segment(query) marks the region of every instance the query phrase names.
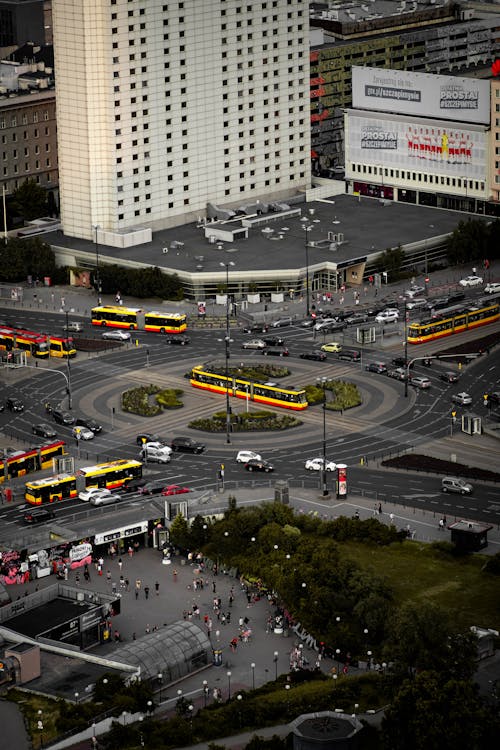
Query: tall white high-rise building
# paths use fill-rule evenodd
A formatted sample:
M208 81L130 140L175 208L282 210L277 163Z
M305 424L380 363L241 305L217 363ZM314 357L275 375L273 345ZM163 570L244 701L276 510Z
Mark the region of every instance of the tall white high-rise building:
M309 34L308 0L53 0L61 216L66 235L91 239L96 225L106 234L107 240L143 226L156 230L192 221L204 213L208 202L231 207L258 200L282 200L310 184Z

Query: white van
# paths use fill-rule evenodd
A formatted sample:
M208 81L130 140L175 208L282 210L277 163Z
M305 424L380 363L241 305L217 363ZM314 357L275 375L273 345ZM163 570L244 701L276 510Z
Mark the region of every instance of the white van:
M442 479L442 486L441 488L443 492L450 492L465 495L469 495L473 493L473 488L471 484L464 481L463 479L454 477L446 477Z
M144 461L148 462L167 463L171 461L171 457L172 449L168 446L166 446L158 442L152 442L150 443L145 443L141 449L140 456Z

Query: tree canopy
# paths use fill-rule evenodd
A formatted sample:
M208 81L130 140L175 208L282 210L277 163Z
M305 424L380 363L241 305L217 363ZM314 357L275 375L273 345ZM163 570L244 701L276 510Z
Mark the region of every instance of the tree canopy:
M10 206L27 221L46 216L48 211L47 194L45 190L39 186L35 179L28 179L13 192L13 199Z

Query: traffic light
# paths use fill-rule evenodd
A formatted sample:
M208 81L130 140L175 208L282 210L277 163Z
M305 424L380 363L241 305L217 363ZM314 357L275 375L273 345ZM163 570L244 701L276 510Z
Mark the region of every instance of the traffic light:
M451 415L453 422L456 422L456 410L453 410L451 413Z

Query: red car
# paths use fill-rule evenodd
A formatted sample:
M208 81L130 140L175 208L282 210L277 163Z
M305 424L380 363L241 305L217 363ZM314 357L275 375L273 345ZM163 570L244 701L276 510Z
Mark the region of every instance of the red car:
M169 496L182 494L186 493L191 492L191 489L186 487L182 487L178 485L169 485L164 488L161 494L164 496Z

